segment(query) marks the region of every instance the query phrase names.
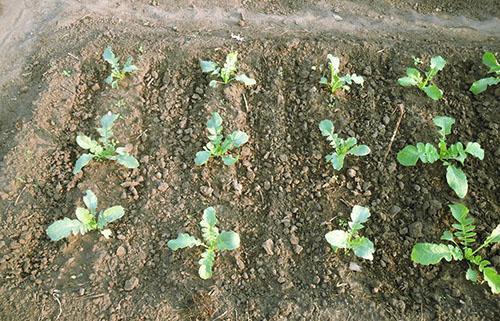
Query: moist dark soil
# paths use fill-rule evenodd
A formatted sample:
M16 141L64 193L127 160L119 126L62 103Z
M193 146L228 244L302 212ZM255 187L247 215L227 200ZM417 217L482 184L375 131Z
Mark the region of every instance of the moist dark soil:
M343 32L246 32L244 42L237 42L219 30L183 32L115 21L111 29L106 21L87 17L58 32L40 46L25 66L25 98L33 96L30 119L17 121L14 134L9 133L0 168L0 320L499 320L500 302L485 284L473 284L465 279L466 263L445 263L427 268L413 264L409 257L415 242L436 242L453 220L447 205L457 201L465 202L477 222L478 239L483 240L498 223L499 139L498 86L475 98L467 89L488 70L480 62L484 50L500 51L497 37L457 38L433 34L406 33L365 36ZM458 200L446 183L444 167L437 164L404 168L396 162L396 152L409 143L438 141L432 118L438 115L452 116L457 120L449 141L478 142L486 150L483 162L469 157L464 166L470 184L466 199ZM204 208L215 206L221 229L238 231L242 240L239 250L222 253L216 260L214 278L201 280L197 273L201 249L187 249L173 253L165 244L181 231L200 236L199 223ZM74 140L78 133L94 135L101 116L109 110L122 115L113 130L121 144L131 144L141 166L131 171L111 162L93 162L79 175L72 175L74 162L83 151ZM52 243L44 232L49 224L65 216L72 218L86 188L95 191L101 207L124 205L127 215L110 226L114 236L108 240L96 232ZM250 135L249 143L242 148L240 161L230 168L213 159L205 167L194 166L194 156L207 142L205 124L212 111L221 113L226 133L239 128ZM361 260L350 253L333 253L323 235L343 225L355 204L370 207L371 215L363 234L375 243L374 261ZM415 89L400 87L396 81L413 62L412 56L422 56L426 64L434 54L444 56L448 64L435 80L446 95L436 103ZM317 125L324 118L331 119L342 137L353 136L373 150L369 156L348 158L343 170L336 172L323 158L330 150ZM258 81L250 89L236 83L212 89L198 67L198 59L222 61L231 48L240 52L240 69ZM328 52L340 57L342 73L357 73L365 77L365 85L334 97L319 85ZM112 89L103 82L110 71L100 54L110 44L119 57L134 56L140 71L123 81L119 89ZM500 268L500 248L496 246L483 253ZM397 133L385 160L393 132ZM262 245L272 243L271 252Z

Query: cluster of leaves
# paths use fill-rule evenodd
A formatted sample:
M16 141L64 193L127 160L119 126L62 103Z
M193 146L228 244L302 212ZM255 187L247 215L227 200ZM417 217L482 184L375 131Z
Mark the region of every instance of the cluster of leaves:
M352 82L363 86L364 82L364 77L354 74L350 75L349 73L343 76L339 76L340 59L328 53L327 57L328 61L328 66L330 73L330 80L326 77L321 77L320 84L325 85L329 88L333 95L338 89L342 89L348 91Z
M483 275L483 279L487 282L494 294L500 293L500 277L490 261L484 259L477 253L485 247L496 243L500 243L500 223L480 246L473 250L470 246L476 242L476 235L474 223L474 219L468 215L469 210L464 204L453 204L449 206L453 216L457 223L453 224L454 232L447 230L441 235L441 240L447 241L453 244L419 243L415 244L412 250L411 257L412 261L424 265L434 265L440 263L443 258L449 262L453 260L458 261L466 260L469 266L466 273L466 279L476 283L478 279L478 272L473 268L474 264Z
M108 62L111 66L111 74L105 79L106 83L110 84L112 88L118 88L120 81L124 79L127 74L134 73L139 69L133 64L133 58L129 56L122 67L120 66L119 59L113 52L111 47L107 47L103 53L103 59Z
M46 230L47 234L52 241L58 241L71 235L84 234L90 231L98 230L107 238L109 238L111 234L111 230L105 228L107 224L119 219L124 216L124 208L120 206L114 206L102 211L97 212L97 199L95 195L91 190L87 190L83 200L86 208L77 207L76 212L77 219L70 219L66 217L62 220L58 220L51 224Z
M76 162L73 172L75 174L81 172L82 168L88 164L92 159L101 160L107 159L116 161L120 164L128 168L137 168L139 165L138 161L128 153L126 148L122 147L116 147L116 141L112 139L113 134L112 129L114 123L119 116L120 115L109 112L100 119L101 127L96 129L101 137L95 140L85 135L78 135L76 139L77 144L84 149L89 150L90 153L86 153L81 155Z
M440 71L445 67L446 61L440 56L436 56L431 58L430 69L427 71L422 71L418 69L418 65L421 63L420 59L414 59L414 64L416 68L407 68L406 72L407 76L398 79L399 84L404 87L415 86L426 93L428 97L434 100L439 100L443 95L443 91L434 84L433 79L437 74ZM425 77L422 76L423 73Z
M367 238L359 235L359 231L364 227L363 223L367 221L370 216L369 209L361 206L355 205L352 210L351 215L351 221L348 223L349 227L349 231L339 230L335 230L327 233L325 237L328 243L332 246L333 250L343 249L352 250L356 256L369 260L373 260L374 244Z
M225 165L232 165L236 163L239 158L239 155L235 157L227 153L234 148L239 148L247 142L249 138L247 134L241 131L237 130L233 132L224 138L222 134L223 129L221 116L217 112L213 112L210 119L207 122L207 126L209 143L205 144L204 150L196 153L195 162L196 165L205 165L211 157L221 157Z
M357 145L357 139L353 137L350 137L346 139L340 138L337 133L334 133L334 126L332 120L325 119L320 122L319 128L323 136L325 136L335 150L334 152L326 156L325 158L327 162L331 162L335 170L339 170L343 168L345 156L349 154L357 156L364 156L370 153L370 148L365 145Z
M230 82L234 80L238 81L248 86L255 85L256 83L255 79L253 79L244 74L236 75L237 71L237 60L238 52L230 52L226 57L225 63L223 67L219 67L217 63L210 61L200 60L200 66L203 73L210 73L210 75L219 77L223 81L211 80L208 86L216 87L218 83L228 84Z
M218 222L215 209L213 207L209 207L204 210L202 221L200 223L202 231L202 235L204 242L186 233L180 233L176 239L170 240L167 242L167 246L173 251L189 247L202 246L206 248L206 249L198 263L199 263L199 276L203 279L208 279L212 277L213 273L213 267L217 252L237 249L240 245L240 237L235 231L224 231L220 232L216 225Z
M490 68L489 69L488 73L492 73L495 75L488 77L475 81L470 88L470 91L475 95L479 94L485 91L489 85L495 85L500 83L500 65L497 60L495 56L492 52L485 52L482 59L483 64Z
M397 155L397 159L402 166L415 166L418 160L424 163L433 163L439 160L443 162L443 165L447 167L446 179L448 184L460 198L464 198L468 190L468 184L466 175L462 170L450 161L457 161L462 165L469 154L481 160L484 158L484 151L478 142L471 142L467 143L466 147L460 142L453 144L448 147L446 141L446 136L450 134L452 127L455 122L454 118L443 116L438 116L433 119L434 124L440 128L439 131L440 136L438 145L439 151L430 143L417 143L416 146L412 145L405 146Z

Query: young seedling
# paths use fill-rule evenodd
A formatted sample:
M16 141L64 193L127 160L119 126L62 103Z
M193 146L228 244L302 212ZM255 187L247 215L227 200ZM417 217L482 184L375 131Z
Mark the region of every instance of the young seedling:
M448 147L446 141L446 136L450 134L452 127L455 122L454 118L443 116L438 116L433 119L434 124L439 128L439 152L431 143L417 143L416 146L412 145L405 146L397 155L397 159L402 166L415 166L418 160L424 163L433 163L439 160L447 167L446 177L448 185L451 187L458 197L464 198L468 190L468 186L467 177L460 167L453 164L452 161L457 161L462 165L469 154L481 160L484 158L484 151L477 142L468 142L465 149L461 142L454 143Z
M219 233L219 229L215 226L218 222L215 209L213 207L209 207L204 210L203 218L200 224L202 231L204 242L186 233L180 233L176 239L170 240L168 241L167 246L174 251L188 247L191 248L194 246L204 246L206 249L198 263L199 263L199 276L203 279L208 279L212 277L213 271L213 267L217 252L221 251L237 249L240 245L240 237L236 232L230 231L223 231Z
M488 86L493 85L500 83L500 65L497 60L495 56L492 52L485 52L482 59L483 64L490 68L488 73L493 73L493 76L481 79L474 82L470 88L470 90L474 95L478 95L486 90Z
M108 62L111 66L111 73L105 80L106 83L110 84L112 88L118 88L119 82L124 79L127 74L134 73L139 69L133 64L133 57L128 57L123 67L120 66L119 59L113 52L111 47L108 46L104 51L103 55L103 59Z
M83 200L86 208L77 207L76 212L77 219L71 219L66 217L62 220L58 220L51 224L46 230L47 234L52 241L57 241L72 235L70 234L76 235L79 233L83 235L89 231L98 230L108 239L112 233L111 230L105 228L107 224L119 219L125 214L123 206L114 206L102 211L97 212L97 199L95 195L91 190L87 190Z
M415 244L412 250L411 257L413 262L424 265L434 265L440 263L443 258L449 262L453 260L458 261L466 260L468 265L466 275L466 279L476 283L478 280L478 272L473 268L474 264L483 275L483 278L488 284L494 294L500 293L500 277L490 261L483 259L481 255L477 254L480 250L486 247L500 242L500 223L480 246L473 250L471 245L476 242L476 235L474 223L474 219L468 215L469 209L461 203L449 205L453 216L457 223L451 225L454 230L453 234L450 230L445 230L440 239L453 244L419 243Z
M207 126L209 143L207 143L203 151L196 152L195 163L197 165L205 165L211 157L221 157L224 164L229 166L235 164L239 158L239 155L235 157L227 153L235 148L239 148L247 142L249 138L247 134L241 131L237 130L233 132L224 139L222 132L223 129L221 116L216 112L212 112L211 117L207 122Z
M349 228L347 231L341 230L336 230L329 232L325 235L327 242L331 245L333 250L336 252L340 249L352 250L356 256L369 260L373 260L374 244L367 238L359 235L359 231L364 227L363 223L367 222L370 215L369 209L361 206L355 205L352 210L351 215L351 220L348 224Z
M255 79L253 79L244 74L236 75L237 71L237 52L230 52L226 57L225 63L223 67L219 67L217 63L210 61L200 60L200 66L203 73L208 73L212 76L220 77L221 81L215 80L211 80L209 84L210 87L217 87L218 83L227 84L234 80L238 81L248 86L255 85L256 83Z
M426 93L428 97L436 101L443 97L443 91L434 84L433 79L437 74L440 71L445 67L446 61L440 56L436 56L431 58L430 69L427 71L422 71L418 69L418 65L421 64L420 59L414 58L414 64L416 68L407 68L406 72L407 76L398 79L398 82L401 86L406 87L415 86ZM421 75L424 74L425 78Z
M73 170L73 174L77 174L81 172L82 168L88 164L93 158L99 161L105 159L117 161L120 164L128 168L136 168L139 166L139 162L131 155L130 155L125 147L116 147L117 141L111 138L113 135L112 128L115 121L120 115L109 112L100 119L101 127L96 129L101 137L97 141L85 135L79 135L76 137L76 141L79 146L91 152L87 153L81 155L76 162Z
M335 151L325 157L326 161L332 163L334 169L338 171L343 168L345 156L349 154L357 156L364 156L370 154L370 148L365 145L357 145L357 139L353 137L350 137L346 139L340 138L337 133L334 133L334 126L332 120L325 119L320 122L319 128L323 136L325 136Z
M348 74L341 76L339 75L340 59L328 53L327 57L328 61L328 66L330 73L330 80L326 77L321 77L320 84L325 85L329 88L333 96L338 89L342 89L347 91L350 90L350 85L353 83L363 86L364 82L364 77L355 74Z

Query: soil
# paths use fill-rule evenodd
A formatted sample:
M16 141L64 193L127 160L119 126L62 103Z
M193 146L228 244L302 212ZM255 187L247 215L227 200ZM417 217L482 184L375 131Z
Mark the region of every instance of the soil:
M485 150L485 160L467 159L464 169L469 179L469 192L464 201L477 221L478 239L484 239L499 222L499 88L491 88L476 98L467 89L487 71L480 61L484 50L500 51L499 5L495 0L481 8L467 1L322 1L194 1L179 5L176 1L65 2L40 1L37 5L0 3L0 48L6 52L0 63L6 70L0 81L0 320L499 320L500 302L485 284L473 284L465 279L466 264L445 263L430 267L414 266L409 257L413 244L420 241L436 241L452 221L447 205L458 200L447 185L443 168L437 164L405 168L396 163L395 153L407 144L438 139L432 117L449 115L457 119L450 141L478 141ZM242 248L218 256L213 279L204 281L197 276L197 263L202 249L187 249L172 254L165 243L180 232L200 233L198 225L204 207L216 207L221 228L240 233ZM114 130L118 141L131 144L142 166L130 171L110 162L93 163L75 177L70 171L81 152L74 139L79 132L94 135L100 117L109 110L122 115ZM89 187L98 195L100 209L119 204L126 208L126 216L111 226L114 234L110 240L95 232L52 243L44 231L55 219L74 216L75 206L83 206L82 195ZM206 142L205 122L213 110L222 115L226 132L239 128L250 135L250 142L242 149L240 162L229 168L214 160L202 168L194 166L194 155ZM372 263L349 254L332 252L323 236L347 220L354 204L369 206L372 216L363 233L375 243L376 251ZM396 80L412 62L412 54L427 60L440 53L449 62L436 79L446 96L436 103L415 89L398 87ZM330 118L342 136L354 136L373 150L369 156L348 158L344 169L337 173L323 160L330 148L318 129L320 120ZM198 59L223 60L230 47L240 52L240 69L257 80L257 85L247 89L236 83L214 89L208 87L209 79L199 71ZM317 83L323 74L328 52L341 57L341 71L364 75L366 84L334 99ZM140 71L125 80L121 88L113 90L103 82L109 71L101 57L102 49L111 44L120 57L133 56ZM484 253L500 269L500 248L496 246ZM383 161L402 109L404 113L389 156ZM231 32L245 37L241 43L231 38ZM272 254L264 246L272 241ZM16 28L4 29L9 20ZM14 49L25 48L21 55Z

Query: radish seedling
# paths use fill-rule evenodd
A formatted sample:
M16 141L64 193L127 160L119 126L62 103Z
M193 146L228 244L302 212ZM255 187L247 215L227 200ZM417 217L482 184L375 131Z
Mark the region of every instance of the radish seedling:
M364 82L364 78L355 74L347 74L344 76L340 76L339 73L340 62L339 58L329 54L327 56L328 62L328 66L330 73L330 80L326 77L321 77L320 84L325 85L329 88L333 95L338 89L342 89L347 91L350 90L350 86L353 82L362 86L363 86Z
M428 97L434 100L439 100L443 95L443 91L436 86L432 80L437 74L440 71L445 67L446 61L440 56L436 56L431 58L430 69L427 71L422 71L418 69L418 65L422 61L414 59L414 64L416 68L407 68L406 72L407 76L398 79L399 84L404 87L415 86L426 93ZM425 78L421 75L424 74Z
M336 230L326 233L325 238L335 252L340 249L352 250L356 256L369 260L373 260L374 245L368 238L360 236L358 232L364 227L363 223L367 221L370 216L369 209L361 206L355 205L352 210L351 215L351 221L348 223L349 227L348 231L340 230Z
M497 60L495 56L492 52L485 52L482 59L483 64L484 64L490 68L488 73L492 73L495 75L490 77L484 78L474 82L470 88L470 91L475 95L484 92L488 86L493 85L500 83L500 65Z
M466 279L476 283L478 279L478 273L472 266L476 265L478 270L483 274L483 278L488 284L494 294L500 293L500 277L490 261L483 259L481 255L477 254L480 250L486 247L500 242L500 223L480 246L473 250L470 246L476 242L476 234L475 230L474 219L468 215L469 209L461 203L449 205L453 216L457 223L452 225L454 232L447 230L441 235L441 240L447 241L454 244L419 243L415 244L412 250L411 257L412 261L424 265L434 265L440 263L443 258L449 262L453 260L458 261L466 260L468 265L466 275Z
M424 163L433 163L439 160L443 162L443 165L447 167L446 179L448 184L460 198L464 198L468 190L468 184L466 176L462 169L453 164L452 161L457 161L462 165L469 154L481 160L484 158L484 152L479 143L473 142L467 143L466 147L460 142L453 144L448 147L446 141L446 136L451 133L452 126L455 122L454 118L443 116L438 116L433 119L434 124L440 128L439 133L440 136L438 145L439 151L430 143L417 143L416 146L412 145L405 146L397 155L397 159L402 166L415 166L419 159Z
M256 83L255 79L250 78L244 74L236 75L237 71L237 52L231 52L226 56L226 60L224 65L222 68L218 66L218 64L212 61L208 61L200 60L200 66L203 73L210 73L210 75L220 77L223 81L211 80L209 84L210 87L216 87L218 83L228 84L230 82L234 80L238 81L248 86L255 85Z
M337 133L334 133L334 126L332 120L325 119L320 122L319 128L323 136L325 136L335 150L336 151L326 156L325 158L327 162L331 162L335 170L339 170L343 168L345 156L349 154L357 156L364 156L370 154L370 148L365 145L357 145L357 139L353 137L350 137L346 139L339 138Z
M110 84L112 88L117 88L119 84L119 81L123 80L127 74L134 73L139 69L131 63L133 62L133 57L128 57L123 67L120 66L119 59L113 52L111 47L108 46L103 53L103 59L109 63L111 67L111 73L105 80L106 83Z
M176 239L170 240L167 242L167 246L174 251L188 247L191 248L194 246L204 246L206 249L198 263L199 263L199 276L203 279L208 279L212 277L215 258L218 251L232 250L237 249L240 245L240 237L236 232L230 231L223 231L219 233L219 229L215 226L218 222L215 209L213 207L209 207L204 210L202 221L200 223L204 242L186 233L180 233Z
M247 134L241 131L237 130L233 132L224 139L222 132L223 129L221 116L217 112L213 112L210 119L207 122L207 126L209 143L207 143L203 151L196 152L195 163L197 165L204 165L212 157L221 157L225 165L233 165L239 159L239 155L235 157L227 153L234 148L239 148L247 142L249 138Z
M72 235L70 234L76 235L79 233L83 235L89 231L98 230L107 238L109 238L111 234L111 230L105 228L107 224L121 218L124 214L124 208L120 206L114 206L102 211L97 212L97 199L95 195L91 190L87 190L83 199L86 209L84 208L77 207L76 212L77 219L70 219L66 217L62 220L58 220L51 224L46 230L47 234L52 241L57 241Z
M78 174L92 159L101 160L105 159L117 161L120 164L128 168L136 168L140 165L133 156L129 154L126 148L122 147L116 147L117 141L112 139L113 134L112 129L114 122L120 115L109 112L100 119L101 128L96 128L101 137L97 141L85 135L78 135L76 141L79 146L91 152L87 153L81 155L76 162L73 170L73 174Z

